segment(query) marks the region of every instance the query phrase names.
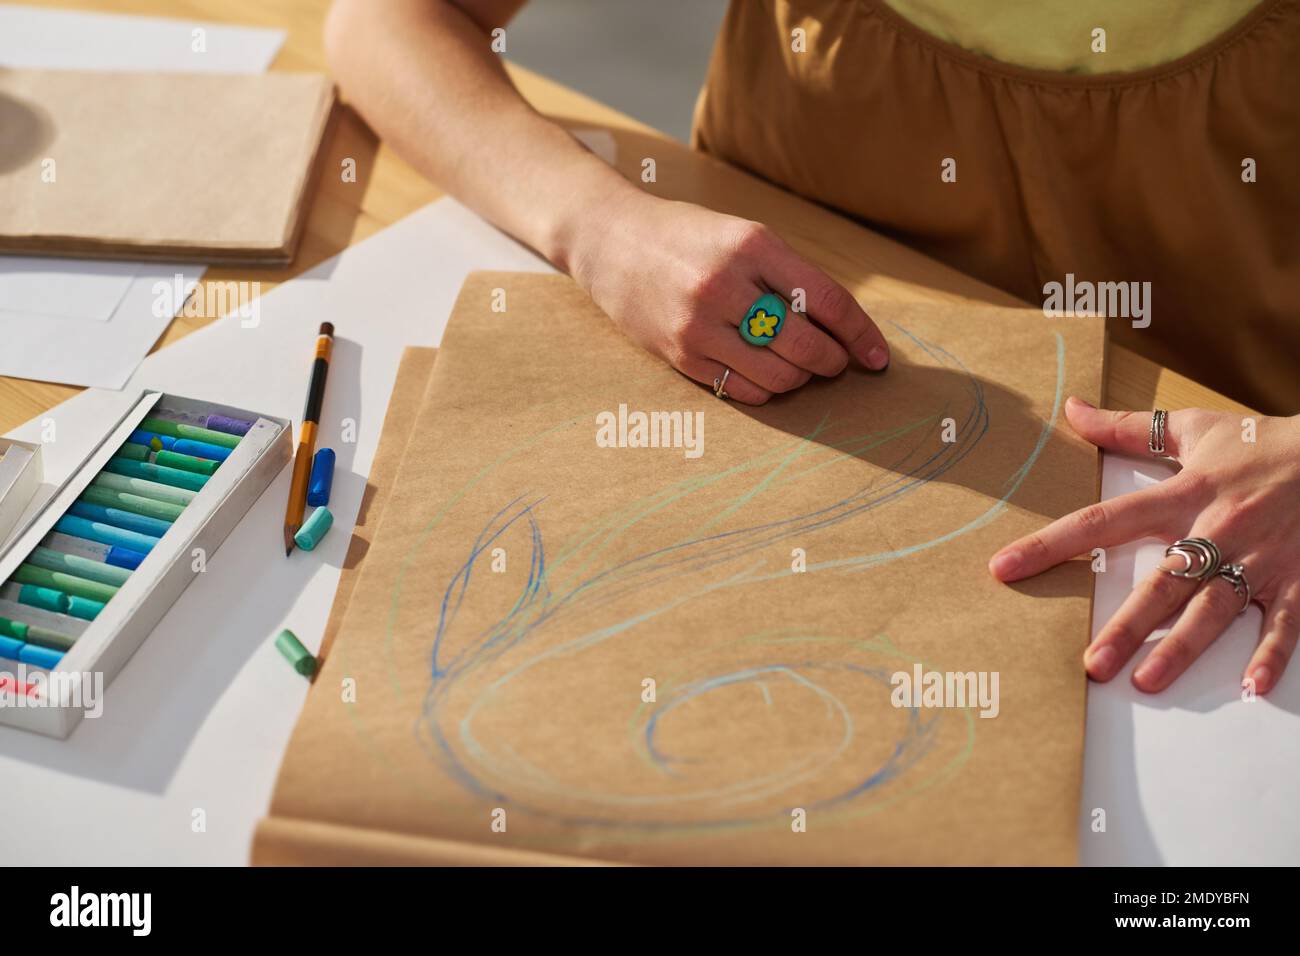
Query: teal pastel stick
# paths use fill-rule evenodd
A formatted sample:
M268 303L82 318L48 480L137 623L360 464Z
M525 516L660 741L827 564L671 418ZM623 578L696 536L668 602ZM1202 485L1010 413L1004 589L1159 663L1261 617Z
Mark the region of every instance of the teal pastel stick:
M194 491L200 491L208 480L208 476L149 463L114 457L106 464L106 470L116 474L144 479Z
M152 537L159 538L170 530L171 522L125 510L78 500L69 507L68 514L95 522L105 523L123 529Z
M314 510L294 536L294 543L301 549L305 551L312 551L332 525L332 514L327 507L321 506Z
M64 534L147 554L157 544L159 538L131 531L105 523L89 520L78 516L65 514L56 523L55 530Z
M71 616L91 621L104 609L106 603L74 595L67 595L68 605L67 613Z
M119 587L125 583L131 574L129 570L76 554L65 553L47 547L36 546L27 558L27 562L35 566L52 571L67 573L88 580Z
M69 610L69 596L63 592L50 588L27 584L23 584L19 590L18 599L20 603L50 611L66 614Z

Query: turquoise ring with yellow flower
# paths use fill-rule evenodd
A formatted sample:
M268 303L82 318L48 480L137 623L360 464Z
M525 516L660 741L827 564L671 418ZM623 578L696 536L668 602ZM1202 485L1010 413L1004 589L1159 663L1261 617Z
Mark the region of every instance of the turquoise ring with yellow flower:
M740 336L748 343L758 346L767 346L774 340L784 324L786 316L785 302L777 295L768 293L761 296L753 303L739 327Z

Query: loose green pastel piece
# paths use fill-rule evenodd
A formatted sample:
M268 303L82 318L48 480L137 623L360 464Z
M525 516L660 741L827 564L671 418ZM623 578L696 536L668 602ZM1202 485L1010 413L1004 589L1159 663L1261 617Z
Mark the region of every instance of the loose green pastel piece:
M22 641L28 640L29 625L22 622L14 621L0 617L0 636L10 637Z
M759 297L750 308L739 328L742 338L748 343L759 346L767 346L773 341L783 326L786 316L786 307L784 302L779 296L769 293Z
M315 509L295 535L294 540L297 547L305 551L312 551L332 525L332 514L325 505Z
M317 660L301 643L292 631L284 628L276 638L276 646L279 651L301 676L311 676L317 668Z

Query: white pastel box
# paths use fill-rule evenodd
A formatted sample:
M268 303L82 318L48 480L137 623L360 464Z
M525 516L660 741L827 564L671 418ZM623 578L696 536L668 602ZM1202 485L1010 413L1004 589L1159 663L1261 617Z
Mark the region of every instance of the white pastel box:
M18 662L0 658L0 679L6 672L12 677L7 690L0 690L0 723L65 739L85 716L88 701L80 693L68 693L83 675L102 675L102 688L109 684L199 572L194 549L202 549L205 564L292 456L291 423L287 420L250 411L154 391L145 392L0 555L0 582L7 581L143 420L159 408L198 418L214 414L255 423L94 620L89 621L53 671L27 682L20 707L15 691ZM61 686L63 694L49 692Z
M41 446L0 437L0 547L1 549L39 489L42 481Z

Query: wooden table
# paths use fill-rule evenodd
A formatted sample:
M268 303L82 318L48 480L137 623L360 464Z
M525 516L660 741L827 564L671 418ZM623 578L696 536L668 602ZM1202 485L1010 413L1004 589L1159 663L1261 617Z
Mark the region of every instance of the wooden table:
M214 268L206 273L204 282L258 281L263 292L327 259L442 195L442 191L422 177L380 142L351 109L339 108L324 151L322 171L315 186L303 241L293 265L280 269ZM689 151L675 141L601 103L522 68L512 67L512 74L523 93L542 112L559 118L569 126L608 128L620 145L620 168L634 177L645 149L654 149L659 165L657 193L709 202L709 179L718 175L717 162ZM327 71L322 42L322 25L329 0L34 0L44 6L173 17L287 29L289 35L272 68L287 71ZM1139 409L1197 406L1248 413L1246 407L1119 346L1111 345L1106 358L1106 403L1113 407ZM1012 297L933 263L887 240L869 237L873 292L955 304L967 299L1015 305ZM74 395L79 388L0 377L0 434L8 431ZM813 255L835 275L835 247L818 245L818 236L785 236L795 247ZM163 348L216 317L176 317L154 348ZM356 160L356 182L344 182L338 172L345 157Z

